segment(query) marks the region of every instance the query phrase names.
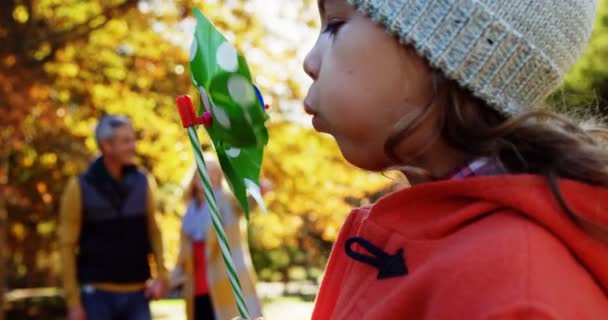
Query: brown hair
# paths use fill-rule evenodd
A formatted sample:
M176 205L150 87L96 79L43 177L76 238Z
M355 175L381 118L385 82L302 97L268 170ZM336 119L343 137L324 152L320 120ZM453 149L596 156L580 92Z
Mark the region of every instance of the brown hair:
M193 200L195 200L197 204L198 207L202 206L204 200L204 196L200 198L200 192L196 190L201 187L199 181L200 179L198 175L198 172L195 171L184 193L184 199L186 203L188 203Z
M440 131L438 135L445 143L474 157L487 157L495 160L505 171L515 174L521 173L534 174L545 176L556 199L564 211L587 233L603 241L608 243L608 227L596 224L573 212L566 204L559 190L557 178L566 178L594 185L608 187L608 151L605 144L608 133L603 129L586 130L565 117L546 111L533 111L511 118L505 116L490 108L482 101L460 87L456 82L448 80L434 71L433 75L435 94L435 99L441 99L440 103L431 103L422 114L412 121L402 121L396 125L391 136L387 140L384 147L386 154L395 162L401 161L395 152L397 145L415 131L426 118L437 112Z

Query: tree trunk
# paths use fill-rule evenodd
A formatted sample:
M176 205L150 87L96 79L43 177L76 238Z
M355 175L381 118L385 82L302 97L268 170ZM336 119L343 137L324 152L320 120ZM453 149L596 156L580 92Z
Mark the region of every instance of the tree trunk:
M6 276L5 272L6 264L4 259L6 250L5 244L7 239L6 234L7 221L8 222L6 209L4 199L0 195L0 320L4 320L4 309L5 305L4 300L4 293Z

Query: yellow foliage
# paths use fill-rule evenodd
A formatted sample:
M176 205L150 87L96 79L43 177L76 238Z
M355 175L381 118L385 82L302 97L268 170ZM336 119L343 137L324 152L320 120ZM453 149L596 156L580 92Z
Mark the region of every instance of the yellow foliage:
M287 123L276 123L271 126L270 131L271 139L267 148L263 169L265 177L273 182L274 188L265 199L270 211L269 215L254 214L251 222L257 244L267 250L290 244L295 239L307 236L299 233L305 221L310 222L307 227L327 241L334 241L342 223L353 206L346 201L351 198L360 198L384 188L393 183L390 179L379 174L365 172L350 165L342 158L334 141L326 136L319 135L310 129Z
M40 158L40 162L43 166L50 167L56 166L55 165L57 161L57 155L54 153L44 153Z
M269 214L252 214L251 231L254 247L269 249L298 246L312 236L332 242L351 207L365 202L366 197L393 182L385 177L360 171L344 161L334 141L309 129L285 120L299 113L288 108L298 108L305 90L298 40L287 40L257 12L268 7L264 1L204 1L180 0L135 2L125 0L79 1L40 0L34 2L34 10L42 28L31 33L41 37L26 40L34 42L29 51L7 53L0 47L0 68L0 72L0 92L9 96L9 102L1 102L0 116L8 109L18 116L15 122L0 129L0 138L10 137L13 162L6 179L20 199L15 204L21 214L12 216L11 235L21 242L31 230L51 237L58 200L67 177L82 171L97 152L93 130L100 116L107 113L120 113L131 118L139 138L137 147L140 165L150 171L157 180L161 222L170 264L174 261L179 235L179 219L184 209L181 201L183 181L193 164L192 151L175 107L175 97L182 94L199 95L190 83L188 65L190 37L179 28L188 20L193 6L199 7L248 59L253 76L271 107L270 138L263 166L263 174L275 187L266 197ZM277 2L278 14L293 18L304 31L317 25L314 0L301 2ZM24 22L33 16L17 3L11 12L17 21ZM208 148L210 142L206 134L200 134L202 144ZM113 13L109 8L124 4L126 9ZM52 32L61 39L43 37Z
M29 18L29 13L26 8L26 7L22 5L17 5L13 11L13 17L17 22L22 23L26 23Z

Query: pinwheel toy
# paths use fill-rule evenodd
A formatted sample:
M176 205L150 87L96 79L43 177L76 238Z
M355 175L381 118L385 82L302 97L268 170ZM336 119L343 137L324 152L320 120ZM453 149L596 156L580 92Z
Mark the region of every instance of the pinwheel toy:
M249 218L250 209L247 200L248 194L256 201L263 211L266 211L260 191L259 179L264 147L268 140L268 133L264 123L268 118L262 95L252 81L249 69L245 59L224 37L199 10L195 8L194 13L197 23L190 53L190 72L192 83L200 94L200 109L196 112L189 96L181 96L177 98L177 105L183 126L186 130L193 148L198 171L211 212L212 220L240 315L245 319L249 318L248 312L223 227L211 184L209 180L201 146L196 129L199 125L203 125L211 139L225 177L236 198L243 209L246 217Z

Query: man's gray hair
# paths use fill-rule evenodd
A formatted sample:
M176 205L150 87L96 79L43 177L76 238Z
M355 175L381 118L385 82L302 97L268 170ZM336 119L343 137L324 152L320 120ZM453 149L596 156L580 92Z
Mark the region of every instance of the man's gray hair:
M101 118L95 130L95 136L97 143L104 141L111 140L114 136L115 130L120 127L127 126L132 127L132 124L129 118L119 115L106 115Z

